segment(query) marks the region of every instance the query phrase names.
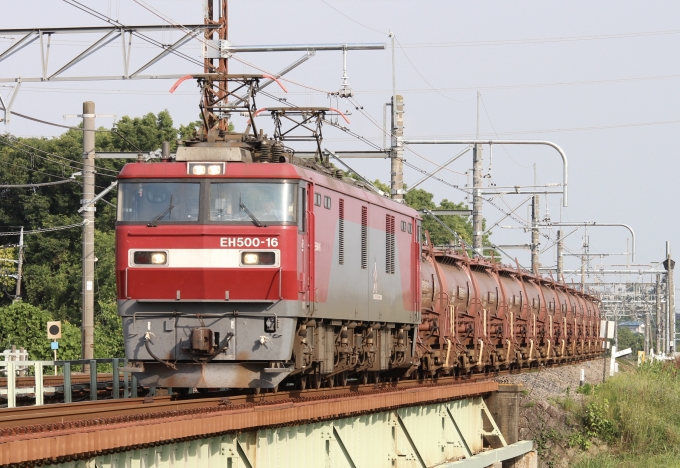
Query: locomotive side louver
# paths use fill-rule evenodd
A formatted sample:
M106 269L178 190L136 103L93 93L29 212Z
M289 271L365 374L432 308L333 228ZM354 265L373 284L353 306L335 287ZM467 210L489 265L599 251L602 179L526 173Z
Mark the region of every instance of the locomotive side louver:
M344 264L344 199L339 199L339 264L342 265Z
M386 273L390 274L394 274L395 270L395 217L390 215L386 215Z
M361 221L361 268L366 269L368 265L367 252L367 221L368 211L367 207L362 206Z

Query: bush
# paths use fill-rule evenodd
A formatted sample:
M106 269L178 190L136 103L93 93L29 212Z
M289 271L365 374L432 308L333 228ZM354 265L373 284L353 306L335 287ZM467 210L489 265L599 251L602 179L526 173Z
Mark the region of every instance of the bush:
M17 349L22 347L28 351L30 360L52 360L51 340L47 339L47 322L54 320L50 313L38 307L22 302L18 302L4 307L0 307L0 350L9 349L11 345L15 345ZM67 321L62 321L62 337L59 341L58 359L70 360L79 359L81 354L80 339L80 330Z
M606 442L614 448L613 455L600 456L585 460L577 466L583 467L598 466L680 466L680 401L680 371L674 363L653 363L615 376L603 384L596 386L581 414L582 429L569 438L570 445L588 449L591 439L596 438ZM675 460L670 465L667 460Z

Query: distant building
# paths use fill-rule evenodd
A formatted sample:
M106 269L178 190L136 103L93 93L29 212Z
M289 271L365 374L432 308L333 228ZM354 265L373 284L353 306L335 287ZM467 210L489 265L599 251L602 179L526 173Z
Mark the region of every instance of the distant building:
M626 322L622 322L618 324L618 327L622 328L626 328L633 332L634 333L639 333L644 334L645 326L643 322L637 321L628 321Z

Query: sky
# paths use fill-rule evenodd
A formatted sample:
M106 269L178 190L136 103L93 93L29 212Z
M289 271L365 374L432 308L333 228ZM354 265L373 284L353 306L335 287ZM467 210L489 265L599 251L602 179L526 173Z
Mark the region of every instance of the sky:
M676 213L676 186L679 169L677 132L680 121L680 63L678 59L680 2L588 1L316 0L229 0L229 38L235 45L361 43L386 43L386 50L348 52L347 73L355 96L352 102L329 100L327 93L339 90L342 82L342 52L320 52L285 77L288 93L268 91L299 106L332 106L348 112L350 130L382 146L383 105L392 95L392 50L388 31L396 33L395 62L396 90L405 101L405 139L473 138L477 130L477 92L481 93L479 131L483 139L548 140L562 147L569 161L568 207L563 207L561 193L540 197L541 217L564 222L622 223L632 226L636 236L636 269L646 269L664 259L667 240L680 253L680 219ZM62 124L77 124L79 120L63 116L81 113L83 100L95 100L99 125L110 126L113 118L101 114L140 116L168 108L177 126L198 118L198 90L190 81L170 95L171 80L99 81L23 83L12 110ZM553 148L536 146L494 145L490 159L488 146L483 150L485 183L506 186L559 184L562 180L562 160ZM168 24L144 7L153 7L175 24L202 24L203 0L88 0L85 4L126 25ZM61 0L34 0L30 3L1 0L0 29L107 25ZM624 228L598 227L587 229L590 252L609 255L590 259L593 268L618 269L632 264L630 233ZM468 153L437 174L446 182L430 180L420 186L441 198L463 203L473 157ZM121 42L115 41L70 69L64 76L123 75ZM247 63L274 73L305 54L300 52L238 54L229 64L230 73L257 72ZM0 63L0 78L41 76L40 50L37 42ZM529 244L530 233L523 231L530 213L526 204L492 230L491 240L498 245ZM405 154L408 164L429 172L462 150L462 146L409 146ZM90 35L54 36L47 73L54 72L100 36ZM0 130L23 136L56 136L63 130L14 117L9 124L0 123ZM528 196L507 194L484 203L484 213L489 227ZM373 149L335 128L323 128L326 148L340 150ZM195 65L179 57L168 57L147 70L151 74L182 74L202 71ZM389 181L389 160L348 160L366 178ZM556 228L543 230L540 259L543 266L555 266ZM133 39L130 69L148 62L160 49ZM585 232L579 228L565 239L566 253L581 253ZM530 265L530 252L525 249L506 250L524 266ZM181 36L181 32L148 33L167 45ZM182 49L187 55L200 59L201 43L194 40ZM407 165L403 178L411 185L423 175ZM0 51L19 38L0 30ZM565 256L566 270L580 269L580 257ZM15 85L0 82L0 94L7 100ZM281 105L276 101L259 96L258 107ZM271 135L274 126L266 117L257 122ZM236 129L243 128L245 119L235 116ZM575 228L563 228L568 235Z

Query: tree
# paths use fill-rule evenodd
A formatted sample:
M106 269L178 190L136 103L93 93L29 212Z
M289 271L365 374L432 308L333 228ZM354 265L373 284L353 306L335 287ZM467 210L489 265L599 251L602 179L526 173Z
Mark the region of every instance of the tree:
M24 302L17 302L5 307L0 307L0 349L8 349L13 345L27 350L31 360L53 360L53 355L50 345L50 341L47 337L47 322L54 320L53 316L45 310ZM81 354L80 339L80 330L68 321L62 321L62 337L59 341L59 353L58 358L66 360L79 359Z
M631 348L632 352L631 356L635 357L637 360L637 351L644 351L644 335L641 333L634 333L629 329L625 327L618 327L617 332L617 338L618 346L619 350Z
M469 208L463 203L456 203L443 198L439 206L436 205L433 194L422 189L414 189L409 191L405 194L404 199L407 205L417 210L427 209L432 210L465 210ZM424 215L422 223L422 229L429 232L430 238L435 245L444 245L457 243L453 235L434 219L430 216ZM470 217L462 216L453 216L447 215L438 217L443 223L460 236L470 246L472 242L472 225ZM389 186L377 179L372 184L386 193L390 192ZM485 240L488 240L488 236L485 236Z

